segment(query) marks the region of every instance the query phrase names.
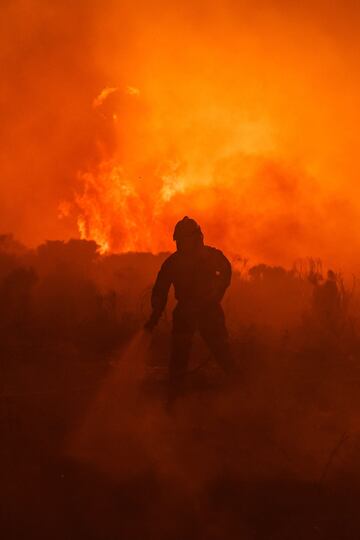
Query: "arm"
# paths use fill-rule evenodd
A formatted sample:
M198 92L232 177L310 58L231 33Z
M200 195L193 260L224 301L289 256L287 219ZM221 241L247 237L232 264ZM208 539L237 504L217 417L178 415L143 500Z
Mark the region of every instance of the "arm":
M159 272L152 290L151 300L152 312L149 320L145 326L146 329L151 330L156 326L165 308L167 302L168 294L170 287L172 283L172 277L171 264L168 258L163 264Z
M220 302L224 295L231 282L232 270L231 263L219 249L216 254L216 293L215 291L216 300Z

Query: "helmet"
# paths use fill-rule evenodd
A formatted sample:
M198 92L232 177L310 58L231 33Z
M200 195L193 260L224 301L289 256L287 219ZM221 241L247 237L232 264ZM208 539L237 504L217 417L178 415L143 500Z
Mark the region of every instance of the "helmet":
M195 220L192 219L186 216L176 224L173 235L173 240L178 241L190 237L194 235L197 235L202 238L203 236L202 232L200 227Z

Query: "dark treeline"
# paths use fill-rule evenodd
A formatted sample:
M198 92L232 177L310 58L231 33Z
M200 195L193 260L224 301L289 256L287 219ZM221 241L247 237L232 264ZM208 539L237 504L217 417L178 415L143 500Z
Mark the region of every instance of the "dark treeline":
M135 254L100 256L95 243L77 240L48 242L31 251L23 247L10 236L0 236L0 324L1 366L0 397L1 464L3 469L2 512L8 538L156 538L161 539L194 538L287 538L357 538L360 528L353 496L360 488L360 466L358 433L360 368L359 292L355 278L348 284L334 271L325 271L318 260L297 261L291 269L260 264L253 266L243 259L235 260L232 284L224 300L231 340L231 347L240 375L233 388L222 387L221 375L199 339L193 350L188 396L180 407L180 416L165 420L165 437L152 435L151 444L161 454L169 438L173 454L165 472L157 462L137 474L118 473L115 464L113 475L102 475L94 463L88 465L67 455L69 437L77 429L113 361L143 325L148 316L151 285L165 255ZM166 377L172 305L172 300L151 342L144 395L161 399ZM125 412L129 422L141 425L141 418L130 409ZM148 426L136 434L139 441L149 439ZM197 504L187 502L189 496L201 501ZM145 449L140 461L148 459Z
M18 244L8 235L0 236L0 332L3 351L3 367L16 367L16 361L28 363L43 362L43 347L56 348L61 344L63 354L66 347L81 360L105 362L111 353L124 343L143 323L148 313L151 286L161 263L167 255L131 254L99 256L95 242L72 240L68 242L55 241L47 242L31 252ZM359 298L355 280L346 286L341 276L332 272L324 272L320 261L310 260L298 261L291 270L262 264L251 266L243 259L234 262L233 280L224 302L233 341L248 346L250 341L256 346L276 347L299 352L312 349L326 353L334 352L334 346L350 356L358 350L358 332ZM171 302L160 330L168 331L167 324L171 317ZM238 362L243 363L245 351L238 350Z

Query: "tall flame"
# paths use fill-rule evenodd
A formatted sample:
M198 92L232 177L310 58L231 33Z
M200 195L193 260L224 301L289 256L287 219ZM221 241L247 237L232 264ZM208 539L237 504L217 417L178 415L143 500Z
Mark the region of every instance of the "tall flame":
M168 126L161 126L156 110L149 111L149 107L137 108L125 125L119 120L119 102L108 103L108 99L116 93L119 99L139 99L140 92L128 91L129 86L122 92L116 87L104 89L94 102L101 115L107 116L108 129L112 130L114 141L110 150L103 146L103 156L91 170L79 173L76 200L80 238L96 240L102 253L110 252L143 251L158 252L172 249L171 232L175 222L185 214L190 214L200 221L209 242L217 243L235 257L244 254L269 260L291 262L299 256L310 254L326 233L326 228L322 223L321 189L314 177L299 166L291 165L282 158L273 129L265 122L240 118L232 127L220 112L213 113L221 131L226 128L224 140L219 139L218 129L209 129L215 118L202 111L192 121L190 134L186 137L184 130L188 128L180 123L180 129L168 134Z
M56 0L50 4L30 0L7 3L4 29L1 36L3 73L0 100L3 106L0 168L1 188L0 204L1 230L13 232L23 242L34 246L47 239L80 237L97 240L102 252L136 250L172 250L171 232L176 221L187 213L200 221L207 243L214 243L229 253L286 265L299 257L318 256L333 264L360 267L360 198L358 144L360 80L358 66L360 8L353 2L286 2L279 0L208 2L156 2L103 1L67 3Z

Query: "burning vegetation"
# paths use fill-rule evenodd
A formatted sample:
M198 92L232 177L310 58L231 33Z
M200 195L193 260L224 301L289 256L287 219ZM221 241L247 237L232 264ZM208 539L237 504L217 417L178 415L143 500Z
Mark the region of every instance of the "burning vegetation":
M358 64L360 8L353 2L261 0L249 4L238 0L153 2L3 0L1 24L0 234L0 410L2 489L0 505L1 531L3 538L149 539L164 540L359 539L360 526L357 505L360 484L359 437L360 301L358 276L360 263L358 125L360 86ZM164 412L172 300L152 338L141 330L149 315L150 286L173 245L170 234L177 220L188 213L202 225L207 243L222 249L232 262L234 275L223 302L229 327L231 352L238 369L233 381L226 381L199 339L194 344L186 390L172 416Z
M358 9L345 3L303 2L298 6L263 0L252 6L230 1L221 6L202 2L165 5L160 1L154 5L106 2L77 2L77 7L37 0L26 2L6 2L2 35L3 83L0 96L3 106L0 215L2 231L14 233L19 240L33 247L49 239L81 238L96 241L103 252L149 251L153 253L171 249L167 232L182 215L190 214L206 228L208 241L230 254L250 257L251 261L290 266L296 258L321 257L328 265L350 272L357 271L360 238L354 226L349 243L349 221L356 223L359 217L357 138L359 82L356 57Z

